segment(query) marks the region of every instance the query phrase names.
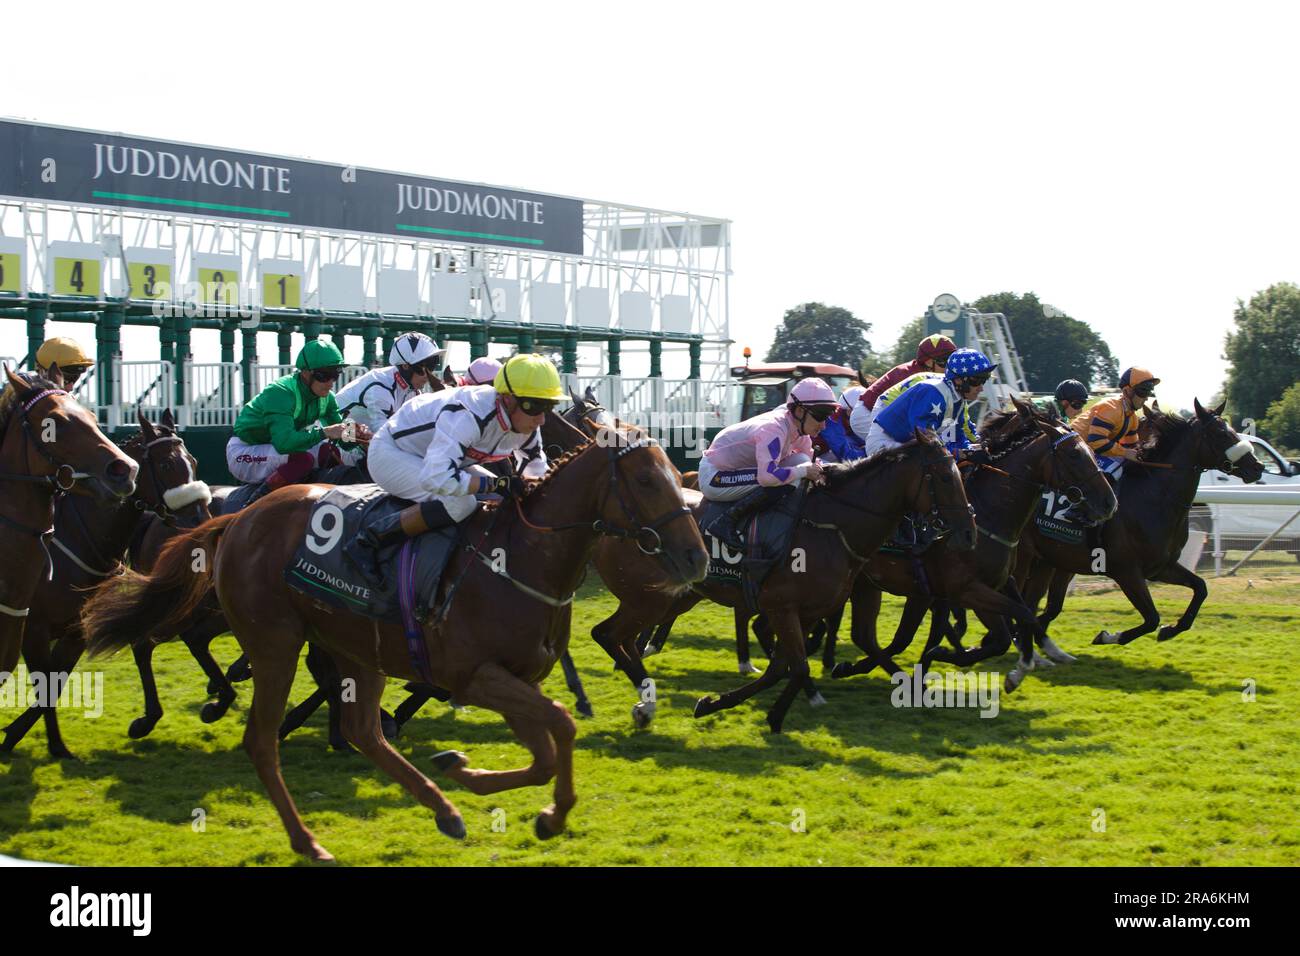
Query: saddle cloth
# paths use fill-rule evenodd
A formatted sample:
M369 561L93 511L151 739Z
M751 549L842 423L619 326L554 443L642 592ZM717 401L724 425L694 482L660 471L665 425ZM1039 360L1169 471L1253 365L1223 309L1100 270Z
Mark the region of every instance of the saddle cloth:
M403 624L403 601L418 621L436 604L441 576L459 538L459 527L441 529L380 549L379 558L384 584L379 588L368 582L344 553L344 547L369 523L406 508L411 503L389 495L374 483L334 487L314 503L305 535L284 574L287 585L327 605L366 617Z
M708 579L741 587L749 610L757 611L758 590L778 562L789 557L791 540L800 518L806 493L801 483L800 489L790 485L784 495L772 505L751 516L744 528L745 547L743 553L737 553L703 529L734 502L715 502L701 498L701 504L692 511L704 537L710 558L707 574Z

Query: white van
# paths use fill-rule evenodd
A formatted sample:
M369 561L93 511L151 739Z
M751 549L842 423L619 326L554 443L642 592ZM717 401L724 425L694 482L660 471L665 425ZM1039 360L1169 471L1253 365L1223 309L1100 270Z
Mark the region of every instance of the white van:
M1216 505L1194 505L1190 514L1189 527L1213 534L1213 520L1216 516L1224 550L1250 550L1296 511L1295 507L1275 505ZM1265 440L1257 436L1242 435L1250 444L1253 453L1264 469L1259 485L1300 484L1300 460L1287 459ZM1267 548L1271 550L1292 551L1300 561L1300 518L1296 518ZM1217 470L1202 473L1200 488L1243 484L1240 479ZM1212 537L1206 551L1213 549Z

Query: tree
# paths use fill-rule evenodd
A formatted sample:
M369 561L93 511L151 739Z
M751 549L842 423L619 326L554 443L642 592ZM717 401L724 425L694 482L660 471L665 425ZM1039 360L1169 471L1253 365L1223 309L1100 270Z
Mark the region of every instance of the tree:
M1248 305L1239 300L1234 313L1235 330L1226 334L1224 358L1230 363L1225 388L1230 413L1239 418L1251 417L1259 419L1272 414L1271 403L1280 399L1286 390L1300 379L1300 290L1294 283L1276 283L1252 297Z
M1300 449L1300 381L1285 390L1278 399L1270 404L1266 415L1258 424L1258 431L1277 447L1288 449Z
M1037 392L1052 392L1060 381L1071 378L1082 381L1088 387L1117 384L1120 369L1107 343L1084 322L1067 316L1048 318L1043 314L1041 302L1033 292L1019 296L1011 292L1003 292L978 298L972 305L979 312L1002 313L1007 317L1029 388Z
M812 302L787 310L766 358L768 362L809 360L833 363L857 369L872 355L871 345L866 337L870 330L870 324L856 318L853 313L843 308Z
M889 368L915 360L918 345L925 333L925 322L924 317L918 317L908 322L902 329L889 356L890 361Z

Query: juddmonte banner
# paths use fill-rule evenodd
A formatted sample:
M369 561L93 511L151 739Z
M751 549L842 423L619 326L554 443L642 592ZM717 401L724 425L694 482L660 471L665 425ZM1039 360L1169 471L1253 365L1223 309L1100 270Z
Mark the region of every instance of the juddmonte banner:
M311 227L582 254L582 203L578 200L295 159L278 158L221 149L0 120L0 194L16 198L159 210L232 219L249 219Z

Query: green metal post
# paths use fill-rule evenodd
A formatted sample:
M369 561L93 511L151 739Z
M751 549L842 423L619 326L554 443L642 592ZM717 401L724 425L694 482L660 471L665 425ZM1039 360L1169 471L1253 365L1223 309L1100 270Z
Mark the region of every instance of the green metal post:
M284 366L292 364L291 346L292 342L292 327L287 323L282 322L277 337L278 352L277 361L279 365Z
M662 377L662 341L653 339L649 343L650 369L649 373L650 377Z
M250 401L255 395L255 367L258 361L257 348L257 328L241 330L242 350L242 357L241 378L245 402Z
M391 328L385 327L382 330L381 346L382 356L381 360L386 362L388 357L391 353L396 336L394 332Z
M518 353L523 354L533 353L535 349L534 337L532 331L521 329L518 334Z
M35 357L40 345L45 341L45 326L48 314L47 308L43 305L30 305L27 310L27 339L28 343L27 366L30 370L35 368Z
M363 364L369 367L372 367L378 364L376 351L376 344L377 334L372 324L364 324L361 331L363 342Z
M322 323L320 317L311 316L307 316L303 322L302 331L306 341L312 341L318 339L322 330Z
M235 361L234 354L236 322L223 322L220 332L221 362L226 363L231 363Z
M562 355L562 371L566 374L576 374L578 370L578 340L576 335L565 335L563 342Z
M471 328L469 338L470 346L471 360L477 359L486 356L488 351L488 344L487 333L485 329L479 327Z
M692 379L699 379L701 375L701 361L702 343L693 341L689 343L690 372L688 376Z
M168 363L174 363L175 357L175 322L172 315L168 314L161 317L160 334L160 361Z
M620 364L621 348L621 342L618 338L613 338L608 341L607 346L608 375L616 376L621 374Z
M120 304L111 304L106 307L96 328L97 350L97 362L98 404L108 407L114 405L114 397L112 385L117 373L117 363L120 358L121 350L120 331L124 321L124 310Z
M176 407L184 406L186 402L184 377L187 363L191 360L191 332L193 328L193 318L186 316L182 313L175 316L175 354L174 363L175 375L174 386Z

